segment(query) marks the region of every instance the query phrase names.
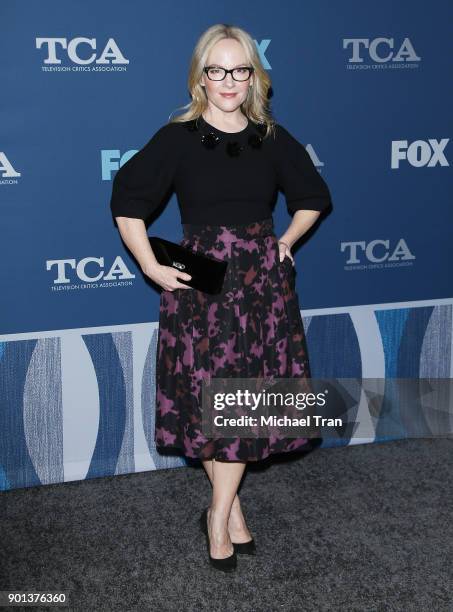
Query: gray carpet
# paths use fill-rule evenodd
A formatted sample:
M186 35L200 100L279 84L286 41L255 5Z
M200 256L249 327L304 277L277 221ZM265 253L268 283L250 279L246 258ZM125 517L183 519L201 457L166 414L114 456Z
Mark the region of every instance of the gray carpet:
M235 574L223 574L208 565L204 536L199 532L197 518L209 500L210 486L202 467L180 468L1 492L4 564L2 589L70 591L70 610L231 611L367 611L453 611L453 565L450 559L453 541L453 441L449 439L414 439L331 449L318 449L306 454L279 455L278 459L249 467L239 495L259 550L256 558L241 556Z

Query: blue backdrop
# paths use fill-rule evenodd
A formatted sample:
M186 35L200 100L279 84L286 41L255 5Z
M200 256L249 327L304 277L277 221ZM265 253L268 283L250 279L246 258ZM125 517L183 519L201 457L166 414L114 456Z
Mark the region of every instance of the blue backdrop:
M1 397L0 482L3 489L186 464L182 458L160 458L153 447L153 367L159 299L124 246L108 209L113 176L121 163L143 146L172 113L189 101L186 83L190 55L200 34L213 23L232 23L249 31L273 82L273 116L304 144L332 192L333 209L296 253L297 281L314 376L437 376L452 376L451 181L452 35L452 4L446 1L398 3L388 1L368 2L287 1L283 6L268 2L121 2L117 0L87 2L42 0L39 4L17 1L1 5L2 111L0 154L0 191L2 214L0 385ZM149 232L177 241L182 237L177 201L174 196ZM282 194L273 215L278 233L283 232L290 219Z

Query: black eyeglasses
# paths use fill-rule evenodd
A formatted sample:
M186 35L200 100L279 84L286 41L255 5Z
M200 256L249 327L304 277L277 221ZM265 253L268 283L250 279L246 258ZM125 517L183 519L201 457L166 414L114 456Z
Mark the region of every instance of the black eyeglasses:
M206 74L209 79L215 81L220 81L226 78L227 73L231 73L233 79L237 81L245 81L249 79L255 68L245 66L232 69L228 70L224 68L216 66L210 66L202 68Z

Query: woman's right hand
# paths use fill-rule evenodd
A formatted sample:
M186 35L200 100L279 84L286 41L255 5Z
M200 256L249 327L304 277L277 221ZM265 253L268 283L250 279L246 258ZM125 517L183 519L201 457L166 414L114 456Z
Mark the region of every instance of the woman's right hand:
M192 287L181 282L177 279L186 280L190 280L192 277L188 274L172 267L157 263L149 270L143 270L144 274L161 286L164 290L173 291L176 289L182 288L193 289Z

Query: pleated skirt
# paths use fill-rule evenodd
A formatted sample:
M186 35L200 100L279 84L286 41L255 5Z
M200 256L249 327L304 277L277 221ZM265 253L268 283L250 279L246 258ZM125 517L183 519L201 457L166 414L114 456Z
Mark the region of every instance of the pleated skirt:
M208 438L202 432L201 395L203 377L238 378L278 377L282 378L311 377L305 335L295 283L295 270L289 257L281 261L272 217L249 224L232 226L183 224L183 238L179 244L229 263L222 291L219 295L212 295L193 289L163 290L160 297L158 343L156 355L156 394L155 439L156 449L192 458L231 461L258 461L275 454L305 449L309 439L274 435L268 438Z

